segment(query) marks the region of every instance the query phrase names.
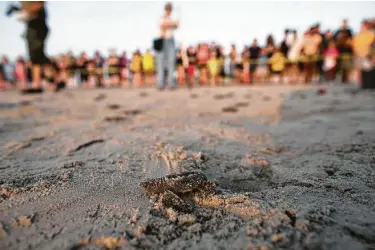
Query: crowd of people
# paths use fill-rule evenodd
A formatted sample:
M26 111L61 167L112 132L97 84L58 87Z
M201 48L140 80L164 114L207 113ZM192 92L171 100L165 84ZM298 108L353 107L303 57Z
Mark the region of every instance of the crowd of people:
M280 43L276 42L272 35L268 36L264 45L255 39L249 45L239 49L234 43L229 51L225 51L224 47L215 43L202 43L185 48L181 46L175 50L175 72L173 76L176 83L180 86L192 87L196 85L204 85L217 86L225 84L284 83L303 83L326 82L337 80L347 82L353 80L360 81L360 71L370 69L375 63L375 44L374 21L367 20L362 22L359 32L355 34L349 26L347 20L343 20L340 28L335 31L328 30L322 33L319 24L315 24L303 34L297 34L296 30L285 29L284 38ZM105 59L98 50L91 58L84 52L77 57L70 52L50 58L53 66L58 72L58 80L66 82L69 87L84 86L89 87L124 86L155 86L158 80L156 75L157 63L154 50L150 49L142 53L138 50L129 56L125 51L119 55L114 50L109 52L109 56ZM32 76L31 63L23 57L19 57L13 63L4 55L0 65L0 89L25 87L32 82ZM48 81L47 72L43 78Z

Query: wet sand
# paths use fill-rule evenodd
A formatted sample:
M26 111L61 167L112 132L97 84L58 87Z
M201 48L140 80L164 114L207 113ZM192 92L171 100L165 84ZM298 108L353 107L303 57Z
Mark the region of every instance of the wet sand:
M240 87L185 89L162 92L150 89L69 90L55 94L49 93L39 96L22 96L15 92L0 93L0 249L278 249L375 249L375 93L357 92L354 86L329 86L326 94L319 95L316 88L276 86L262 87ZM197 201L194 212L187 214L153 205L138 185L142 180L191 170L203 171L207 177L218 184L216 196Z

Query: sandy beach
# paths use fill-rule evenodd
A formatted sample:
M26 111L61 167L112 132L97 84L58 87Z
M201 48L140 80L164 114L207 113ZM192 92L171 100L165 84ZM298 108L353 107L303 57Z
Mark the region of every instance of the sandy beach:
M319 94L316 87L291 86L237 87L182 89L160 92L154 89L77 89L35 96L23 96L16 92L1 92L0 98L0 249L208 249L359 249L375 249L375 93L360 91L354 86L327 86L327 93ZM173 173L182 173L187 171L200 171L217 184L215 195L197 201L192 212L186 213L155 205L138 185L147 178L157 178Z

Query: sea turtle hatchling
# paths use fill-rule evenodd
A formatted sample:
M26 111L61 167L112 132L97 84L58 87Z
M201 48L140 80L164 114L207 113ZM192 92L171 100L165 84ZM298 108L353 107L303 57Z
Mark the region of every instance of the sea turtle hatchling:
M192 195L196 195L207 196L211 195L215 193L216 184L213 182L208 180L206 176L202 173L198 172L186 172L178 174L171 174L161 178L148 179L140 183L141 186L149 197L156 197L160 199L162 204L166 207L170 207L183 212L191 212L193 208L191 202L188 198Z

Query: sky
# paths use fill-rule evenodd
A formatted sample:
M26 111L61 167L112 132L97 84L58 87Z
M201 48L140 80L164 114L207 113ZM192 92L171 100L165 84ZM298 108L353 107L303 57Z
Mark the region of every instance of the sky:
M357 31L363 18L375 17L375 2L321 2L317 1L311 2L300 1L288 2L237 2L233 1L203 2L192 2L174 1L174 8L180 17L180 27L176 33L176 41L186 46L201 41L215 41L223 45L227 48L233 43L240 47L250 43L256 37L261 45L265 43L266 36L272 33L278 42L282 39L284 28L290 28L296 29L301 33L313 24L319 21L323 30L339 28L342 19L347 18L352 28ZM72 50L75 55L85 50L90 56L95 50L99 50L106 54L110 48L120 53L125 50L130 53L137 49L144 50L152 46L152 41L158 34L158 22L163 13L164 2L143 2L138 1L118 2L103 1L99 2L54 2L47 2L48 22L51 30L47 43L47 55L54 55ZM14 17L5 17L5 11L9 2L0 2L0 55L6 55L13 58L19 55L26 55L26 42L21 38L26 26Z

